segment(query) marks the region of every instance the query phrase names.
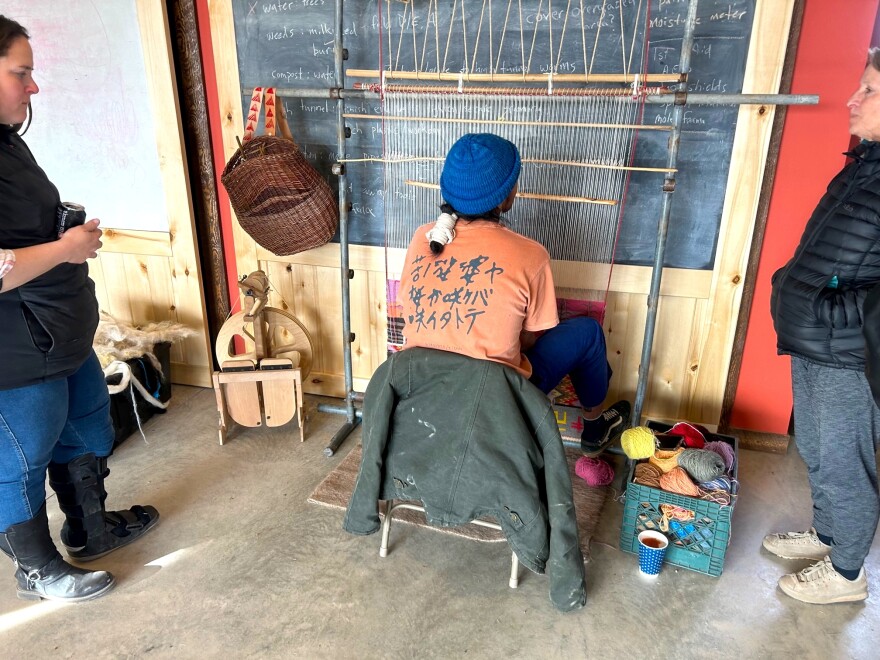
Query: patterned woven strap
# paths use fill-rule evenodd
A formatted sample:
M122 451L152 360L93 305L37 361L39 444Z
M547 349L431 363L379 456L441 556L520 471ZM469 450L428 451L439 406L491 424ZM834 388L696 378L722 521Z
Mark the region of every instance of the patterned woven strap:
M263 87L256 87L253 91L249 108L245 124L245 128L242 143L246 143L250 141L255 137L255 133L263 103ZM264 134L270 136L274 136L276 131L276 100L274 87L265 88L265 117Z

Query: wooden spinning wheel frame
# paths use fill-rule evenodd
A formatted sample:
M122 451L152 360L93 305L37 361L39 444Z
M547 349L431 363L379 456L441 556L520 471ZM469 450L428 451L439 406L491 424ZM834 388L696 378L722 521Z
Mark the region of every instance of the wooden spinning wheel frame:
M300 368L303 379L310 374L313 358L312 340L309 332L298 319L288 312L279 308L263 307L253 320L244 311L233 314L224 324L218 334L215 344L215 352L219 363L229 360L251 359L258 363L263 358L290 358L294 367ZM246 351L242 353L233 353L233 343L236 336L240 337L245 341ZM262 333L255 333L254 324L255 320L262 325Z

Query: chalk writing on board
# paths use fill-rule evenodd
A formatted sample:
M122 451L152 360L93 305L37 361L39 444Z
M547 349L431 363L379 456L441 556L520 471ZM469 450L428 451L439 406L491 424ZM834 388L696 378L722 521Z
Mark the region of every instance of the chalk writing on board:
M508 0L491 0L484 5L492 12L493 29L475 39L484 2L472 3L463 17L459 9L451 36L435 37L435 23L413 9L419 3L383 2L381 16L374 1L344 3L343 42L349 56L344 68L376 70L383 68L446 72L551 73L615 72L628 60L636 71L644 61L649 73L677 73L688 0L621 0L553 5L524 3L523 13L504 22ZM247 0L233 3L240 78L243 88L272 84L279 87L328 88L334 86L335 3L318 0L275 2ZM683 117L677 186L668 238L666 265L704 270L713 266L737 114L736 106L688 106ZM690 92L731 94L741 92L756 0L700 0L688 82ZM616 254L619 263L652 264L661 200L662 174L634 173L630 180ZM352 206L349 236L353 244L384 245L384 207L396 199L384 192L385 163L357 161L346 169ZM345 119L352 136L346 143L344 158L382 159L384 139L391 134L429 137L433 128L429 121L418 124L382 121L382 102L377 99L345 99L345 114L361 116ZM307 157L336 185L329 168L337 157L335 100L289 98L291 128ZM667 133L641 130L636 143L635 164L650 168L665 166ZM646 125L668 125L672 120L672 106L646 105L643 120ZM523 111L512 101L501 115L507 120L542 121L539 113ZM438 23L449 24L454 3L438 3ZM647 26L644 8L637 25L636 12L648 4ZM485 113L484 119L495 119L488 104ZM482 130L493 130L490 122Z

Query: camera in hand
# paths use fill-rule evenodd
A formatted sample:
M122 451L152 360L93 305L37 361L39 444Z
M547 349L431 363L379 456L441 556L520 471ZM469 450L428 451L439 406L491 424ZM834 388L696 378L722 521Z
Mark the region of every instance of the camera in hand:
M56 209L56 224L57 236L60 237L66 230L76 226L84 224L86 220L86 212L84 206L75 203L67 202L61 202Z

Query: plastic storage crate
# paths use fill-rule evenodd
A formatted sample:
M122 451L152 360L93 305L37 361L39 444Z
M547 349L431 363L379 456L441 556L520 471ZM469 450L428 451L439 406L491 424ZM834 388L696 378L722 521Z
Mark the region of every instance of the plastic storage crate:
M664 562L717 577L721 575L727 549L731 536L731 520L737 497L732 498L730 505L722 505L709 501L677 494L634 483L632 469L628 478L619 546L621 550L632 553L638 553L638 534L645 530L655 530L665 534L670 539ZM694 512L694 520L687 522L669 521L669 530L664 532L660 526L663 514L660 508L661 504L670 504ZM732 436L713 434L708 440L720 440L732 445L736 458L731 477L736 480L739 460L738 439ZM670 430L670 425L649 421L647 426L659 432Z

